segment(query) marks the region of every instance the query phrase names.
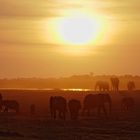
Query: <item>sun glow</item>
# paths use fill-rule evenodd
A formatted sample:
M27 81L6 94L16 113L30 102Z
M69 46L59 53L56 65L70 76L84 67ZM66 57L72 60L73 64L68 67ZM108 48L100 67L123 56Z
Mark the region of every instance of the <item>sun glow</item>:
M52 42L59 45L59 50L57 51L64 52L73 53L77 54L81 54L87 52L89 52L93 47L96 48L96 46L103 45L101 44L104 40L105 38L105 36L108 32L107 27L108 29L108 23L103 17L103 16L95 14L91 14L91 12L71 11L70 12L62 16L53 18L48 21L47 32L47 38L48 42L52 43Z
M92 17L87 15L74 15L76 16L65 17L61 18L61 19L58 24L58 32L60 36L63 43L71 45L85 45L90 44L97 41L100 36L101 36L103 29L103 23L100 19L96 17Z

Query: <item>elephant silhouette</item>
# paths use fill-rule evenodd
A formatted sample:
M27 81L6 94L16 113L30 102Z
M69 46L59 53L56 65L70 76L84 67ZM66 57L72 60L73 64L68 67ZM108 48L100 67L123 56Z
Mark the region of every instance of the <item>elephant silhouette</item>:
M58 112L58 117L61 119L65 120L66 116L67 108L67 102L65 98L60 96L53 96L55 97L51 96L50 99L50 106L51 118L52 118L56 119L57 115Z
M19 113L19 103L15 100L2 100L0 103L1 108L3 108L5 109L2 111L7 112L10 110L13 110L17 112L15 113Z
M121 108L122 112L129 112L130 110L130 112L134 110L135 101L134 100L132 97L124 97L121 102Z
M119 79L117 77L114 77L110 78L110 79L112 87L112 91L119 91Z
M77 120L79 115L79 112L81 108L81 104L79 100L73 99L68 102L68 106L70 114L72 120Z
M98 115L100 118L101 109L103 112L105 117L106 117L110 116L111 112L111 109L112 103L110 95L108 94L100 93L102 94L89 94L85 96L83 104L83 112L84 116L87 112L87 116L90 116L91 115L91 111L94 111L94 109L97 109ZM106 104L107 102L108 106L107 108Z
M100 91L109 91L109 83L106 81L97 81L95 85L95 92L98 88L99 90Z
M131 91L135 89L135 83L133 81L129 81L127 84L127 87L129 91Z

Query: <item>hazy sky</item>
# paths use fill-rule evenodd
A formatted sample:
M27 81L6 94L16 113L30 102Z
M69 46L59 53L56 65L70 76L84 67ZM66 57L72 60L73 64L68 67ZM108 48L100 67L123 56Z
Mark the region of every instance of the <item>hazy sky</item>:
M92 72L96 74L129 74L140 75L140 40L140 0L69 0L0 0L0 77L41 77L62 76L66 76L74 74L83 74ZM81 11L85 11L88 9L92 13L103 17L109 24L109 32L104 32L104 40L99 40L94 44L90 47L90 53L85 53L80 54L80 52L76 54L69 53L70 49L70 45L68 51L62 51L63 48L68 47L58 42L54 37L55 35L51 32L50 25L52 20L63 17L68 11L78 10Z

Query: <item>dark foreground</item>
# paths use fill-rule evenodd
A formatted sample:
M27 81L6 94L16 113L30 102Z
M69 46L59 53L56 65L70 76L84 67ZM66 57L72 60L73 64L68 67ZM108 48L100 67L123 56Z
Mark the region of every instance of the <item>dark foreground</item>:
M66 121L58 120L51 120L50 115L48 101L50 96L52 95L52 92L40 91L16 91L2 90L1 92L4 98L9 99L14 99L19 101L20 105L20 113L21 114L17 115L12 112L6 113L0 113L0 140L140 140L140 96L139 91L135 92L131 95L135 100L136 104L134 112L124 113L120 112L120 103L122 98L127 95L123 93L111 93L112 103L112 115L107 120L103 116L99 119L96 114L92 117L88 118L84 117L81 114L79 120L75 121L71 121L68 114ZM64 92L58 93L60 92L54 92L53 94L64 96L68 100L72 98L80 99L82 103L85 96L86 92L78 93L68 93ZM31 103L35 103L37 107L36 115L31 116L29 112L29 107Z
M22 117L14 118L15 117L1 118L0 121L1 125L0 126L0 139L3 140L114 140L139 140L140 138L140 121L138 120L133 120L133 118L130 118L126 120L125 119L111 120L106 121L94 119L87 120L85 119L77 121L69 121L71 120L66 121L56 120L57 121L48 120L45 118L41 118L33 119L21 116Z

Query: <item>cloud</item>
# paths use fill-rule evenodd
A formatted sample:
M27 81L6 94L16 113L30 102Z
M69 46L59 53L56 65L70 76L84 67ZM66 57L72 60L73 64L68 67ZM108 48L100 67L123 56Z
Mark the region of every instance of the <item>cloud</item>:
M128 19L133 17L134 18L139 19L140 15L139 16L140 10L140 1L138 0L120 0L122 1L114 0L76 0L78 1L72 0L48 0L23 0L25 1L17 0L0 0L0 16L3 17L23 17L27 18L34 17L46 17L59 16L58 10L65 10L75 8L90 8L90 9L102 11L108 14L111 14L117 16L128 18Z
M85 8L89 9L94 12L100 13L106 15L106 18L109 18L110 20L119 21L132 22L136 22L140 21L140 1L138 0L120 0L122 1L114 0L75 0L27 0L0 0L0 17L1 19L5 18L10 19L10 25L11 23L11 19L14 20L22 20L22 25L22 26L16 25L18 26L13 28L21 27L23 30L25 24L28 27L32 27L28 25L34 20L34 19L61 16L65 11L66 10L74 8L81 9ZM24 21L26 17L28 21L27 25L23 22L23 19ZM3 28L0 23L0 27L2 29ZM1 23L3 23L2 19Z
M0 0L0 16L11 17L20 17L18 16L23 17L21 16L26 17L40 17L45 16L49 13L47 13L48 5L47 0L46 1L42 0L23 0L25 1L17 0Z

